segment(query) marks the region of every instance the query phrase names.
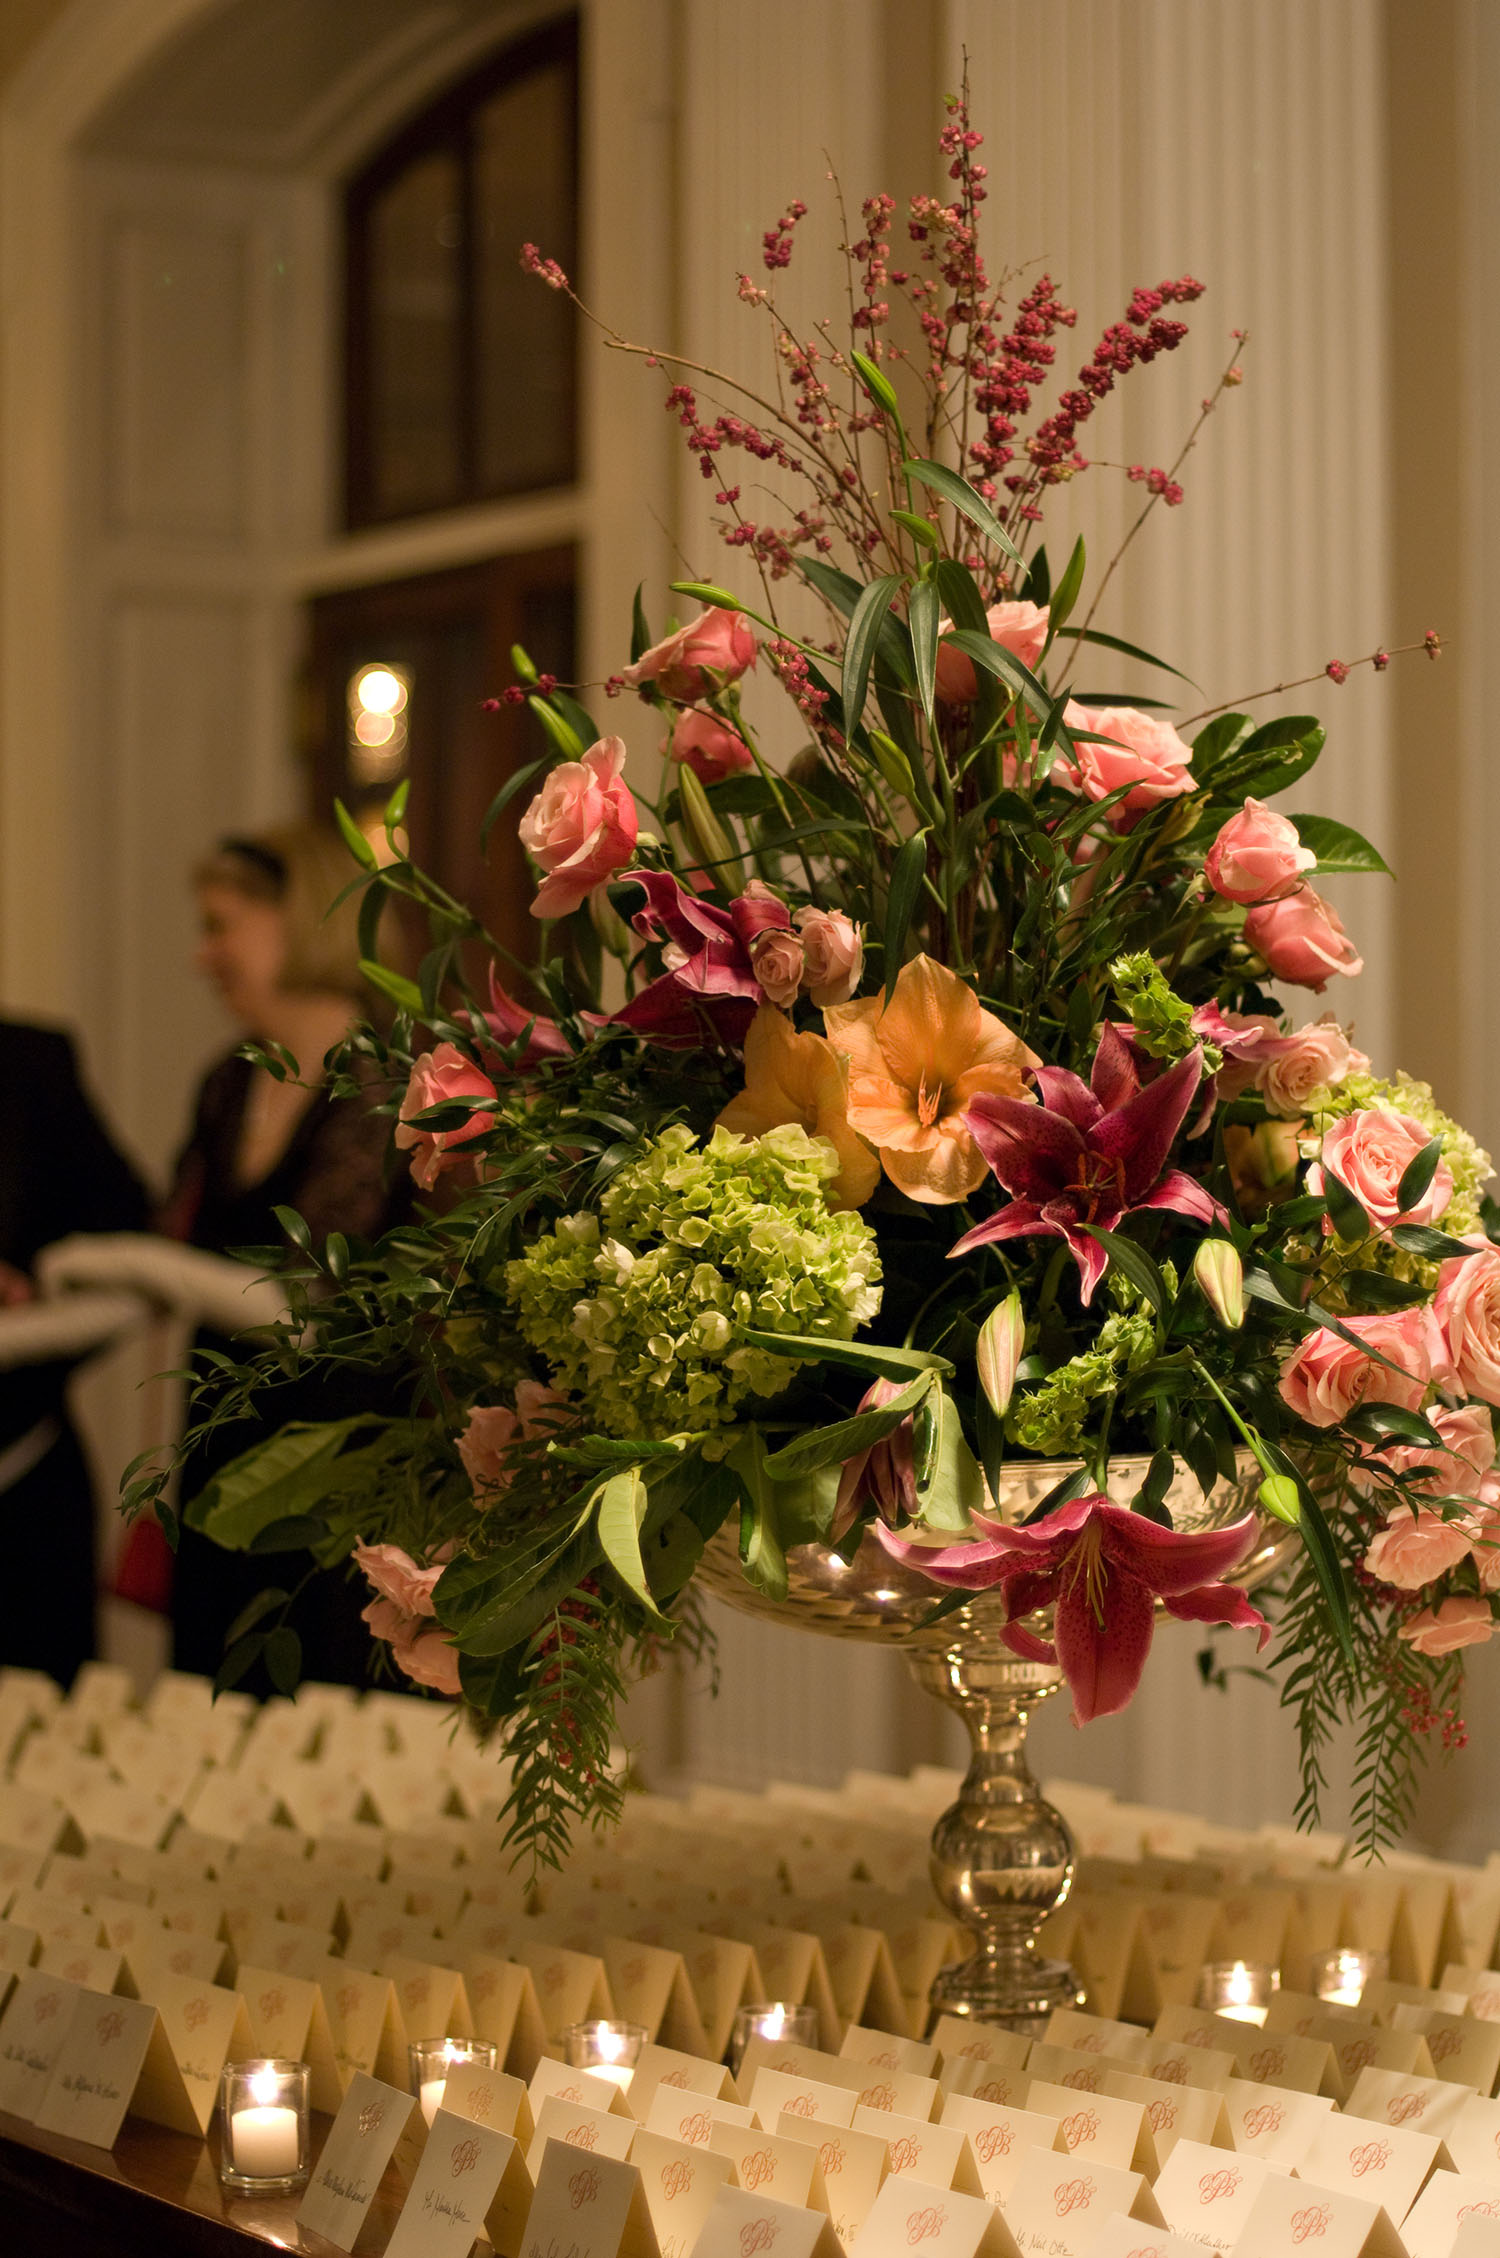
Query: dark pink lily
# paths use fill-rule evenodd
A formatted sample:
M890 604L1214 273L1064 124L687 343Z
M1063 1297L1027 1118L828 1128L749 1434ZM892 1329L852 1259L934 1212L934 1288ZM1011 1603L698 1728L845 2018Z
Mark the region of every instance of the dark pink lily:
M889 1553L949 1589L977 1591L1000 1587L1007 1611L1001 1638L1021 1658L1061 1666L1073 1697L1076 1724L1125 1709L1137 1689L1151 1647L1157 1599L1176 1618L1259 1630L1263 1648L1271 1628L1240 1589L1218 1579L1240 1562L1256 1538L1257 1518L1252 1513L1220 1530L1176 1533L1096 1493L1075 1499L1026 1527L981 1523L987 1534L975 1541L936 1549L901 1539L878 1521L871 1525ZM1055 1607L1055 1644L1027 1629L1021 1618L1048 1604Z
M1011 1197L1008 1205L964 1236L950 1251L954 1257L994 1242L1025 1236L1064 1237L1079 1267L1082 1301L1088 1304L1108 1259L1084 1226L1114 1230L1128 1214L1162 1208L1207 1223L1224 1213L1202 1186L1183 1172L1166 1168L1167 1159L1202 1077L1202 1053L1197 1050L1143 1087L1129 1050L1112 1027L1105 1026L1093 1063L1090 1086L1065 1069L1042 1067L1033 1073L1041 1104L980 1093L966 1111L965 1120L996 1178Z
M571 1047L566 1037L552 1018L529 1011L506 991L493 964L489 976L489 1011L477 1016L476 1036L482 1026L507 1049L525 1037L524 1048L512 1063L512 1071L525 1072L545 1058L570 1055ZM486 1064L495 1064L487 1052Z
M610 1022L666 1044L700 1044L707 1032L732 1045L741 1044L763 995L753 969L746 940L734 916L690 893L666 872L636 869L619 874L644 890L647 903L631 920L639 934L666 943L667 969L612 1016Z

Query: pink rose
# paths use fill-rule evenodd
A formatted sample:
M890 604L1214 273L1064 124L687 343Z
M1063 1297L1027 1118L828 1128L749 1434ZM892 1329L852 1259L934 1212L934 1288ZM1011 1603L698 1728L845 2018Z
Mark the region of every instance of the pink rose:
M1314 1331L1282 1362L1279 1386L1283 1397L1294 1413L1315 1427L1335 1427L1362 1402L1389 1402L1409 1410L1419 1409L1430 1382L1446 1365L1445 1347L1431 1308L1418 1307L1386 1315L1347 1318L1343 1321L1348 1331L1390 1362L1382 1364L1325 1327Z
M1393 1508L1387 1515L1385 1528L1377 1534L1367 1551L1364 1564L1367 1571L1381 1581L1401 1589L1415 1590L1447 1573L1470 1555L1472 1528L1466 1520L1445 1521L1439 1513L1425 1510L1414 1513L1404 1505Z
M1463 1392L1500 1407L1500 1252L1481 1234L1464 1234L1464 1243L1478 1251L1467 1257L1453 1257L1441 1263L1433 1310L1445 1340L1453 1376Z
M663 750L674 761L688 766L704 785L714 784L730 776L753 769L755 760L744 739L718 719L713 713L692 706L679 712L669 739L663 740Z
M1496 1451L1491 1414L1483 1404L1469 1403L1455 1409L1437 1408L1426 1415L1442 1439L1441 1449L1414 1444L1373 1451L1351 1469L1351 1479L1368 1494L1380 1474L1405 1477L1408 1490L1439 1498L1460 1497L1485 1500L1491 1487Z
M1487 1600L1475 1597L1453 1597L1443 1601L1434 1609L1423 1610L1399 1629L1398 1636L1412 1646L1415 1651L1428 1656L1440 1656L1469 1645L1484 1642L1492 1636L1495 1626Z
M1500 1512L1487 1505L1474 1516L1473 1557L1478 1582L1482 1591L1492 1593L1500 1587Z
M1336 1087L1350 1075L1369 1071L1369 1057L1353 1048L1346 1032L1332 1014L1327 1014L1301 1029L1256 1071L1254 1078L1270 1113L1287 1118L1303 1115L1316 1090Z
M803 939L789 929L768 928L750 946L752 970L768 1002L785 1009L794 1002L802 985L805 959Z
M1274 977L1321 992L1331 974L1353 977L1363 970L1363 961L1346 935L1337 912L1305 883L1293 895L1249 909L1244 928L1245 941L1264 959Z
M401 1547L386 1543L370 1546L357 1543L352 1554L355 1562L380 1597L409 1616L430 1616L434 1614L433 1589L443 1573L444 1562L422 1569Z
M1324 1166L1355 1196L1377 1228L1387 1230L1399 1222L1429 1225L1446 1210L1452 1196L1453 1182L1450 1170L1440 1161L1426 1193L1409 1211L1399 1208L1398 1190L1404 1171L1430 1141L1430 1132L1418 1121L1387 1106L1375 1106L1343 1117L1332 1124L1322 1138L1319 1160L1307 1172L1307 1190L1320 1196L1324 1191Z
M750 624L741 614L716 607L706 611L651 648L623 672L621 679L631 688L653 683L664 697L688 704L739 678L755 663L757 646Z
M565 762L554 768L517 826L522 844L547 874L531 906L533 917L557 918L577 909L595 887L632 858L638 831L637 809L622 776L626 755L624 740L614 736L601 739L577 762Z
M396 1666L410 1679L453 1698L461 1692L458 1654L447 1635L384 1599L376 1599L361 1613L373 1636L388 1643Z
M809 906L798 910L795 921L801 935L804 951L804 984L811 1001L821 1008L849 1002L857 990L862 973L863 959L862 929L840 911L826 911Z
M515 1409L502 1405L471 1407L464 1432L457 1439L456 1447L475 1493L483 1500L485 1493L498 1493L508 1485L513 1471L512 1450L517 1440L529 1440L548 1433L571 1414L567 1400L545 1384L528 1379L517 1384Z
M1301 884L1301 874L1316 865L1316 856L1301 845L1294 823L1253 798L1247 798L1242 811L1223 824L1205 860L1205 874L1215 892L1233 902L1247 904L1283 898Z
M442 1173L466 1157L460 1148L485 1134L494 1126L494 1111L475 1111L453 1128L435 1129L412 1126L412 1117L440 1104L496 1100L495 1084L451 1042L443 1042L414 1062L393 1139L399 1149L409 1149L411 1174L421 1189L431 1190Z
M990 638L1009 651L1028 667L1035 666L1046 644L1050 610L1027 601L1006 601L990 607L985 615ZM936 696L945 704L968 705L977 699L978 687L974 664L963 651L940 639L936 662ZM952 631L952 622L945 619L939 624L939 638Z
M1154 804L1192 791L1194 782L1190 771L1191 749L1167 723L1155 716L1127 707L1085 708L1070 700L1063 715L1068 728L1106 738L1108 743L1078 743L1075 748L1076 768L1058 762L1053 779L1097 802L1124 786L1132 787L1109 813L1110 826L1122 832Z

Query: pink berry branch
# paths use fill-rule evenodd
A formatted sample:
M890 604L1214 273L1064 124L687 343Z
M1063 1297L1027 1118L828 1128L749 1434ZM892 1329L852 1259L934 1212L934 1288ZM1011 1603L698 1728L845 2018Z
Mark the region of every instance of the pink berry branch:
M1433 661L1441 657L1444 639L1436 629L1428 629L1419 641L1392 649L1381 648L1354 661L1331 660L1318 672L1286 682L1274 684L1203 710L1185 719L1178 726L1184 730L1224 712L1237 710L1270 697L1312 685L1326 678L1341 686L1356 668L1369 665L1376 673L1385 672L1393 657L1423 652Z

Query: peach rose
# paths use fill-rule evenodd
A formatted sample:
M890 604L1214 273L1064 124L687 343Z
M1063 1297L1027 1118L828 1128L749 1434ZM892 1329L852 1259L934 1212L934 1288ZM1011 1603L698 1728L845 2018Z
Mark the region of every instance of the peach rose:
M1050 610L1027 601L1006 601L990 607L985 616L991 640L1007 649L1027 667L1035 666L1046 644ZM979 694L974 664L963 651L939 639L936 664L936 696L945 704L964 705L973 703ZM952 631L952 622L945 619L939 623L939 638Z
M795 1001L802 984L805 963L804 944L800 936L788 928L769 927L761 932L751 946L751 966L763 993L769 1002L785 1009Z
M1500 1251L1481 1234L1464 1234L1464 1243L1477 1251L1467 1257L1452 1257L1442 1263L1432 1309L1442 1330L1453 1375L1463 1392L1500 1407Z
M433 1589L443 1573L444 1562L422 1569L401 1547L386 1543L370 1546L355 1544L353 1559L381 1598L409 1616L430 1616L434 1614Z
M753 769L755 760L746 741L711 713L695 706L678 712L670 738L663 740L662 750L675 762L688 766L705 785L714 784L730 776Z
M570 1408L566 1399L544 1384L528 1379L517 1384L515 1408L501 1405L471 1407L464 1432L457 1437L456 1448L477 1497L501 1491L511 1479L511 1450L517 1440L529 1440L549 1432L567 1418Z
M461 1692L458 1652L445 1634L384 1599L376 1599L361 1613L373 1636L389 1644L395 1665L415 1682L454 1698Z
M494 1126L494 1111L474 1111L455 1127L438 1129L414 1126L412 1118L438 1105L457 1102L496 1101L496 1085L452 1042L444 1042L415 1060L394 1133L396 1147L410 1151L410 1170L418 1186L430 1191L441 1174L465 1158L462 1147L485 1134Z
M1367 1072L1370 1058L1352 1047L1346 1031L1331 1013L1297 1031L1289 1048L1282 1049L1257 1069L1253 1077L1270 1113L1287 1118L1302 1115L1316 1090L1336 1087L1350 1075Z
M1388 1229L1400 1222L1430 1225L1445 1211L1453 1194L1452 1172L1440 1161L1427 1190L1410 1210L1399 1207L1399 1187L1404 1171L1430 1141L1430 1133L1420 1122L1387 1106L1374 1106L1336 1120L1321 1138L1320 1159L1307 1170L1307 1190L1322 1195L1325 1165L1361 1204L1377 1229Z
M1333 1427L1363 1402L1389 1402L1409 1410L1419 1409L1430 1382L1446 1365L1445 1345L1431 1309L1422 1306L1389 1314L1344 1319L1346 1329L1390 1362L1383 1364L1325 1327L1312 1332L1281 1364L1280 1393L1293 1412L1315 1427Z
M1492 1636L1495 1626L1487 1600L1476 1597L1453 1597L1412 1617L1398 1632L1399 1637L1410 1644L1416 1652L1430 1656L1441 1656L1466 1646L1486 1641Z
M757 644L749 622L740 614L714 606L651 648L623 672L622 681L631 688L654 684L664 697L687 704L740 677L755 663Z
M1331 975L1355 976L1363 970L1363 961L1346 935L1338 913L1305 883L1290 896L1249 909L1243 930L1247 944L1263 958L1273 976L1320 993Z
M639 828L634 800L622 777L627 752L623 740L612 735L591 746L580 761L563 763L554 768L521 819L518 830L522 844L546 874L531 907L533 917L558 918L578 908L596 886L631 859Z
M1316 856L1301 845L1294 823L1254 798L1247 798L1242 811L1223 824L1205 858L1205 874L1213 890L1227 900L1244 904L1272 901L1291 893L1301 882L1301 874L1316 865Z
M841 911L826 911L808 906L797 911L795 920L804 948L804 985L811 1001L820 1008L847 1003L858 988L863 966L862 929Z
M1393 1508L1387 1515L1385 1528L1375 1537L1365 1555L1365 1570L1383 1582L1404 1590L1415 1590L1447 1573L1470 1555L1473 1526L1465 1520L1446 1520L1436 1512L1424 1510L1414 1513L1404 1505Z
M1061 762L1053 769L1054 780L1098 802L1126 785L1130 791L1110 810L1109 823L1117 830L1125 830L1154 804L1192 791L1194 782L1190 772L1191 748L1159 717L1128 707L1086 708L1070 700L1063 715L1068 728L1108 739L1108 743L1078 743L1075 748L1076 767Z
M1483 1404L1469 1403L1455 1409L1436 1408L1426 1415L1442 1439L1442 1448L1407 1445L1372 1453L1351 1468L1351 1477L1359 1488L1369 1493L1380 1474L1405 1477L1408 1490L1440 1498L1455 1497L1487 1499L1492 1481L1496 1450L1491 1414Z

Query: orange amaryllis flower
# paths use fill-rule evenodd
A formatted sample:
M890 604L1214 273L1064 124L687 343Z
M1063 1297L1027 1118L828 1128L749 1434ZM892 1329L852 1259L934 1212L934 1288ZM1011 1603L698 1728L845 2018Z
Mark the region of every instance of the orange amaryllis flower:
M1015 1098L1024 1096L1022 1072L1041 1063L998 1017L982 1008L971 987L941 964L921 954L902 968L888 1004L875 997L824 1009L829 1041L850 1063L848 1122L877 1148L887 1176L910 1198L928 1204L953 1204L965 1198L983 1181L987 1166L965 1122L965 1110L980 1092Z
M880 1164L875 1154L850 1125L847 1112L848 1069L845 1060L821 1036L796 1033L782 1010L765 1004L757 1010L744 1043L745 1087L721 1112L715 1125L752 1138L782 1125L799 1124L811 1135L828 1140L838 1154L841 1169L829 1188L831 1206L856 1209L870 1198L879 1180Z

